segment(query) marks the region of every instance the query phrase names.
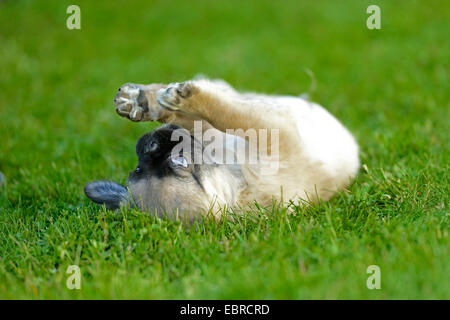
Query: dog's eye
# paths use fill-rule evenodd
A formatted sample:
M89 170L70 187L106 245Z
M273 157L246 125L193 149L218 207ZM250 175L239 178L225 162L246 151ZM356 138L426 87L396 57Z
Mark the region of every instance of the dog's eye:
M142 171L141 167L138 166L135 170L136 175L137 174L140 174Z

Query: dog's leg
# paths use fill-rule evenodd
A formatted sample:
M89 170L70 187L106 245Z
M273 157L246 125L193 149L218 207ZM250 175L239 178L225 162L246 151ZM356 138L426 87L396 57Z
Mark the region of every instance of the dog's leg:
M194 127L194 120L201 120L203 131L212 127L203 120L188 114L178 112L169 110L160 106L157 101L157 94L158 90L166 88L168 85L160 84L151 84L147 85L128 83L120 87L114 99L116 111L120 116L124 117L136 122L151 121L158 121L164 123L172 123L180 126L188 130L192 131Z
M198 80L171 84L166 87L159 90L157 96L157 102L164 108L168 110L181 113L205 120L218 129L225 132L228 129L269 129L283 127L286 125L286 111L269 104L263 100L253 99L247 99L242 95L223 89L217 86L212 82L207 80Z
M217 129L223 132L227 132L227 130L234 130L234 134L248 140L247 134L249 129L259 132L260 129L267 130L267 148L270 148L272 129L276 130L280 141L283 141L283 145L293 145L288 141L296 138L295 130L296 124L288 114L289 110L275 106L266 100L258 98L249 98L234 91L226 90L212 82L207 80L195 80L182 83L175 83L159 90L157 96L157 100L160 105L166 109L184 114L205 120Z

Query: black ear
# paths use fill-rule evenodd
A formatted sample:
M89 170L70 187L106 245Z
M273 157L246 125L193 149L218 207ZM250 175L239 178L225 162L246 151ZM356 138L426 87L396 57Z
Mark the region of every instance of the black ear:
M95 181L89 183L85 185L84 190L85 194L94 202L99 204L103 204L109 209L119 209L121 205L127 205L129 202L129 196L127 188L121 185L114 182L108 181Z

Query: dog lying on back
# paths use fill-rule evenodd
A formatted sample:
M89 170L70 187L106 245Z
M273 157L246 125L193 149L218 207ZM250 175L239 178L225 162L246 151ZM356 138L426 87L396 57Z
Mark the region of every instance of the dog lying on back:
M203 79L167 85L159 84L142 85L136 84L124 84L114 98L117 113L133 121L158 121L166 124L140 138L136 146L138 165L130 174L126 187L110 181L95 181L85 185L85 193L93 201L112 209L137 206L141 210L171 217L183 216L190 220L197 218L209 212L219 219L225 208L240 209L257 202L261 206L271 206L274 200L287 204L291 202L328 200L335 192L347 187L359 170L358 146L351 134L329 113L321 106L298 97L269 95L237 92L224 81Z

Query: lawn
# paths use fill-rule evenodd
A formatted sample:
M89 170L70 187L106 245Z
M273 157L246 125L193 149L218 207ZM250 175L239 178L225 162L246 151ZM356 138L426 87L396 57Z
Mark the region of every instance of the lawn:
M449 191L450 47L450 1L143 1L0 1L0 170L8 180L0 190L0 299L98 299L107 298L184 299L450 299ZM83 194L83 184L96 179L110 179L123 183L137 162L134 149L137 138L159 125L155 123L133 123L116 115L111 98L122 83L174 82L189 79L198 74L225 79L240 90L297 95L308 91L311 99L325 106L352 131L360 144L362 168L354 184L329 202L296 209L295 215L281 208L248 212L234 223L205 221L187 230L180 222L161 219L133 210L115 214L91 203ZM81 7L81 30L66 29L66 7L75 3ZM374 3L381 7L381 30L368 30L366 7ZM66 288L68 265L79 265L82 274L80 291ZM369 290L366 285L368 265L379 265L381 272L381 289Z

